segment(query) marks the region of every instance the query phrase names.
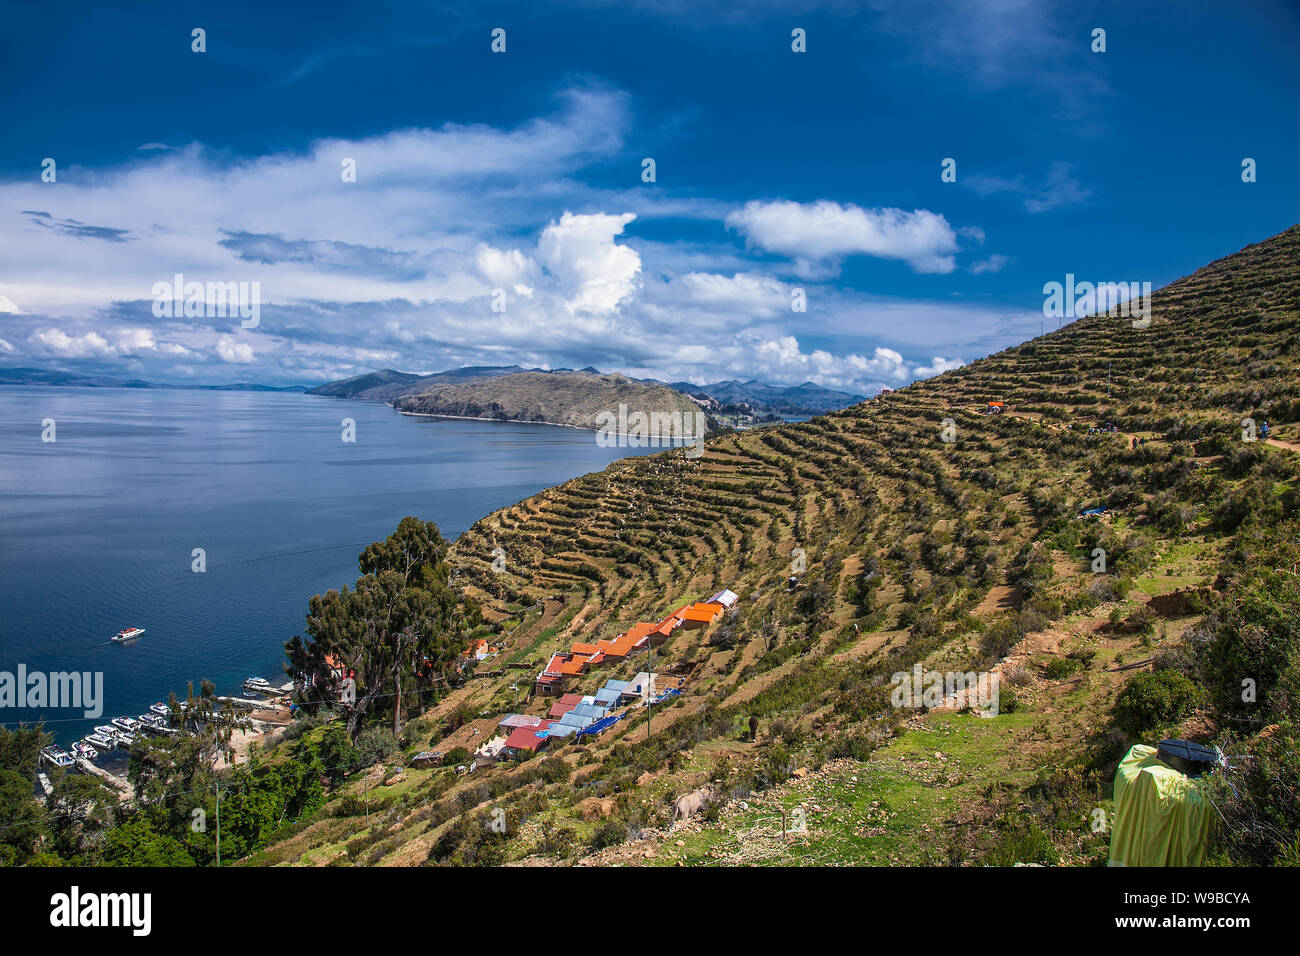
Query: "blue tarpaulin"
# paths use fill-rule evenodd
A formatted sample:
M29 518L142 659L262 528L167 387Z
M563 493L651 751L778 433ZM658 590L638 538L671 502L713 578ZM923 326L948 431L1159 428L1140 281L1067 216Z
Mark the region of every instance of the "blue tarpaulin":
M593 735L598 734L623 718L626 714L618 713L604 718L578 731L577 736Z

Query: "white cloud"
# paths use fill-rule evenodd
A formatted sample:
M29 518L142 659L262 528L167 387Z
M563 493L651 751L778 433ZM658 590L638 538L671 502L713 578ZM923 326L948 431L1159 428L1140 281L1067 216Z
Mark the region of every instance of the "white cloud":
M929 366L917 366L911 371L914 377L920 379L928 378L946 371L961 367L966 363L959 358L950 359L934 356Z
M116 354L104 337L94 332L87 332L81 335L70 335L58 328L47 328L34 333L28 340L52 356L75 359L104 357Z
M953 254L957 248L956 234L943 216L926 210L905 211L893 208L869 209L824 200L812 203L781 200L768 202L752 201L727 216L726 225L745 234L748 243L764 250L794 258L804 273L816 273L818 266L837 267L839 260L850 254L906 261L914 271L924 273L950 273L955 267Z
M114 333L117 351L123 354L128 354L143 351L154 351L158 348L152 331L144 328L121 329Z
M976 275L1000 272L1009 265L1011 260L1007 256L1000 254L992 254L988 258L976 261L970 265L969 270L972 274Z
M774 317L791 312L791 287L773 277L754 272L733 274L729 277L711 273L692 272L680 277L676 283L688 300L697 305L746 310L755 316Z
M538 244L539 256L549 272L560 281L570 312L604 315L612 312L637 289L641 266L639 253L627 246L613 241L635 217L636 213L576 215L566 210L558 223L553 221L544 229Z
M1021 174L1006 176L979 173L968 177L964 182L982 196L1010 194L1021 198L1027 212L1034 214L1081 203L1091 196L1091 191L1076 178L1069 163L1058 161L1052 164L1047 172L1041 179L1033 180Z
M237 364L251 364L255 358L254 352L250 344L246 342L239 342L233 336L218 336L216 345L217 353L223 362Z
M478 364L600 368L672 381L756 377L784 385L808 381L869 395L878 384L900 385L944 361L912 368L931 354L976 354L1023 339L1030 320L956 303L874 299L821 282L848 255L870 255L907 262L916 270L952 271L957 236L942 216L922 210L868 209L834 203L755 202L742 207L658 190L601 191L582 185L578 174L590 161L620 156L628 105L618 92L572 91L556 113L506 130L474 125L399 131L362 140L325 140L304 150L227 163L197 145L145 153L130 163L101 170L61 169L57 192L23 181L0 183L0 206L40 212L44 227L20 215L0 232L0 286L26 309L5 314L6 364L75 359L102 375L123 372L154 381L316 383L385 367L422 371ZM151 288L178 271L190 282L259 281L261 323L255 332L239 329L239 318L154 318ZM627 227L648 217L693 219L690 239L627 237ZM717 228L719 220L745 233L749 247L795 257L802 280L788 281L789 264L770 266ZM341 183L339 160L357 158L358 182ZM806 288L808 312L791 311L793 286ZM492 312L491 291L510 291L505 313ZM52 230L51 221L79 224L78 230Z
M6 296L0 295L0 313L15 314L22 314L20 308L11 299Z
M495 288L504 288L513 290L517 295L532 295L533 289L529 282L535 282L538 269L536 262L518 249L500 250L485 244L479 244L475 254L475 265L485 280Z

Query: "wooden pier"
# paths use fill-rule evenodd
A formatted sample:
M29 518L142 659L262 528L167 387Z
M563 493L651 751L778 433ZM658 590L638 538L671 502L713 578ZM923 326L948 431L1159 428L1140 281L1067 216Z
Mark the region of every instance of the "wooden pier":
M83 758L76 758L76 765L80 770L98 777L110 786L119 791L123 799L132 799L134 795L133 788L129 782L97 766L92 762Z

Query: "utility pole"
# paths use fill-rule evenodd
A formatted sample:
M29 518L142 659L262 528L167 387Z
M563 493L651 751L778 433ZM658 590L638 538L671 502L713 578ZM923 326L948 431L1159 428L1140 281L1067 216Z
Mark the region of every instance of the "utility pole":
M651 649L649 655L647 678L647 705L648 709L647 724L647 740L652 736L652 729L653 699L654 677L654 650Z
M220 848L220 782L218 781L216 785L216 866L221 867Z

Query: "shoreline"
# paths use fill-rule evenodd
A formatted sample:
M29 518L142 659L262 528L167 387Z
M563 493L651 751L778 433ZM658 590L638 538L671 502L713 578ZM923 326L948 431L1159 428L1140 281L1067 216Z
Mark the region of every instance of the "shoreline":
M578 430L599 431L596 426L584 426L565 423L533 420L506 419L482 416L461 416L444 414L422 413L412 412L398 409L390 403L384 403L404 416L441 419L538 425L570 428Z

